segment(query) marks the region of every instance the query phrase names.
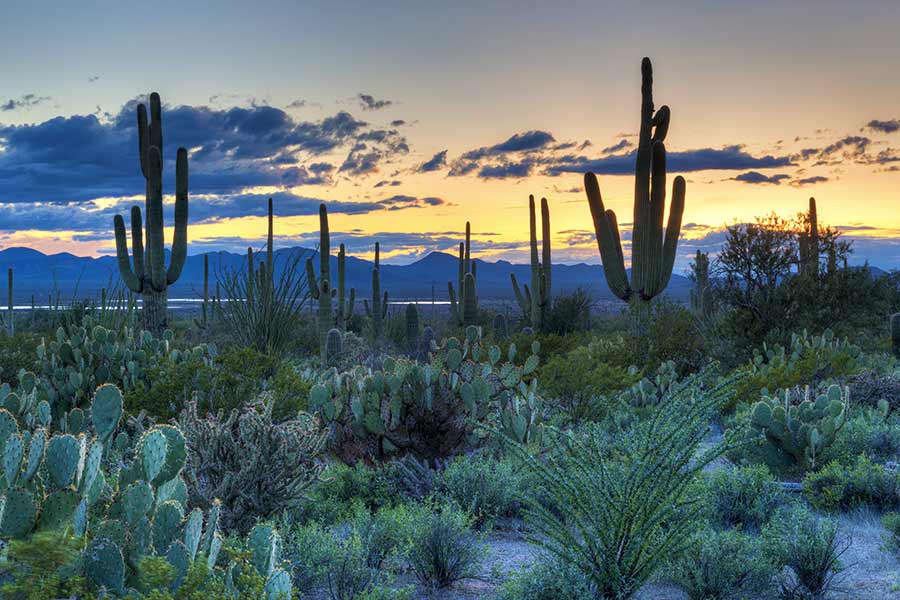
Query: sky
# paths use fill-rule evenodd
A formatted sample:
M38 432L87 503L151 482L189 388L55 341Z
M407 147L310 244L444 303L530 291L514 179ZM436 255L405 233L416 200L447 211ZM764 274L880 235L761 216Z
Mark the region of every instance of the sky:
M839 227L855 246L853 261L900 269L900 1L829 1L553 2L434 3L430 2L154 2L141 13L120 2L4 2L0 33L0 247L29 246L44 251L96 256L114 252L112 217L143 201L144 184L137 157L136 106L155 90L163 97L164 192L173 193L175 148L190 150L190 254L222 249L238 251L264 243L266 198L274 197L277 246L316 245L319 203L328 204L333 249L343 241L352 255L370 259L378 239L385 262L409 263L434 250L454 251L468 219L472 224L474 254L485 259L528 260L528 194L550 200L554 262L600 262L581 179L586 170L597 172L606 205L616 211L627 243L633 199L634 146L640 108L640 58L653 59L655 105L669 104L673 114L667 139L669 184L678 173L687 179L687 195L678 268L683 270L695 249L715 252L724 238L723 226L772 212L792 217L816 196L820 222ZM168 212L166 240L173 236Z

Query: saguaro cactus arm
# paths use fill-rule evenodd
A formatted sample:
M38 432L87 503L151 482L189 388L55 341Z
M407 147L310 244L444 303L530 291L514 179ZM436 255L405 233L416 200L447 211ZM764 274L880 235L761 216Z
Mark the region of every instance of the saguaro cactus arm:
M176 282L182 271L186 260L187 252L188 193L188 160L186 148L179 148L177 152L176 165L176 192L174 220L175 224L170 262L167 274L167 284L172 284Z

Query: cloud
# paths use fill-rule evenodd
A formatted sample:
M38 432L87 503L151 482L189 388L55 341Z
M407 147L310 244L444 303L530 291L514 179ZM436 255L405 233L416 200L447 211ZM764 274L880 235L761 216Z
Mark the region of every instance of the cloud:
M359 93L357 97L363 110L378 110L392 105L394 102L390 100L382 99L376 100L372 95L368 94Z
M445 149L437 153L430 159L417 167L416 171L422 173L436 171L445 167L447 163L447 150Z
M633 143L627 139L623 138L617 143L612 145L605 148L600 152L603 154L609 154L621 151L633 147Z
M809 177L798 179L791 182L791 185L797 187L802 187L808 185L813 185L819 183L823 183L829 181L829 178L824 176L812 176Z
M514 162L495 165L487 165L481 168L478 174L479 177L485 179L495 179L522 178L526 177L532 173L533 163L526 161Z
M93 75L95 76L90 76L87 81L89 82L87 83L92 83L97 81L101 78L100 77L99 75Z
M32 93L21 95L18 99L9 98L6 102L0 103L0 111L7 112L21 109L28 110L52 99L48 96L38 96Z
M778 174L770 176L765 175L757 171L750 171L738 175L730 179L732 180L750 184L768 184L779 185L783 180L791 178L786 174Z
M492 157L512 153L530 151L536 150L544 148L556 140L551 133L544 131L533 130L518 134L515 134L506 140L493 146L483 147L466 152L460 158L467 161L478 160L487 157Z
M378 129L344 111L315 121L296 120L281 109L263 105L217 109L206 106L181 106L164 106L164 190L173 190L175 148L182 145L190 149L190 187L192 194L235 194L248 187L327 184L334 168L318 157L347 148L349 152L340 170L357 176L378 171L379 163L409 152L405 138L394 129ZM121 197L143 192L143 185L138 168L135 113L137 100L130 100L117 113L102 121L97 115L73 115L25 125L0 125L0 202L68 202L104 197Z
M873 119L867 123L866 128L879 133L894 133L900 130L900 119L878 120Z
M399 186L403 183L399 180L383 180L376 183L373 187L378 188L389 186L394 187Z

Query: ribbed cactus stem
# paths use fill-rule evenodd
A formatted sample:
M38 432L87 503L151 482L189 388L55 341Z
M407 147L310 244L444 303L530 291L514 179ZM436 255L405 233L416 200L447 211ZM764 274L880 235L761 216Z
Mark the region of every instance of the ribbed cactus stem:
M330 235L328 223L327 209L324 203L319 208L320 232L320 243L319 247L320 265L318 280L313 268L311 259L306 260L306 272L311 296L318 301L318 330L320 342L320 357L323 365L327 364L327 333L333 327L334 319L332 308L332 300L336 291L330 287Z
M353 314L355 299L355 288L351 288L349 292L349 301L347 301L346 296L345 278L346 272L346 253L344 244L340 244L338 258L338 300L336 322L337 328L342 331L346 329L346 325L350 320Z
M814 277L818 276L819 268L819 238L818 229L817 208L815 198L811 197L809 200L809 209L807 215L808 226L807 230L800 235L800 271L810 276Z
M343 340L341 332L335 328L331 328L326 335L326 366L336 366L340 360L342 352L342 344Z
M372 273L372 302L371 306L365 300L365 308L367 315L372 319L372 326L373 340L375 344L380 344L383 328L383 320L387 316L388 302L388 293L385 291L382 298L381 292L380 273L380 244L376 241L375 248L375 254L374 265Z
M162 178L163 152L160 97L154 92L150 97L150 117L148 121L146 105L139 104L137 112L140 167L146 183L145 208L147 223L143 230L140 207L132 207L132 234L133 258L129 257L124 221L120 215L115 216L114 225L119 271L126 286L133 291L143 294L143 309L144 327L155 334L161 334L167 323L167 287L177 281L185 264L187 252L188 192L188 156L185 148L178 148L176 156L175 223L169 268L165 268L165 249L162 193Z
M477 324L477 309L476 298L475 279L472 273L466 273L465 282L464 286L465 292L463 304L463 325L468 326Z
M667 287L673 270L684 207L685 183L682 177L675 177L667 224L663 230L666 193L666 154L664 142L669 127L670 109L663 105L655 114L652 93L652 68L649 58L644 58L642 64L642 95L641 120L635 170L634 222L632 237L632 269L630 283L627 277L616 215L604 206L596 176L592 172L585 173L585 187L607 283L614 294L631 305L633 318L633 333L639 336L644 335L650 301Z

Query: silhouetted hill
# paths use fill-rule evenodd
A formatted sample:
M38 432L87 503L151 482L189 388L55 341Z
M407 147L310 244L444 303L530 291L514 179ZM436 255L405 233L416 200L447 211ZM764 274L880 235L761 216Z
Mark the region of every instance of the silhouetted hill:
M14 295L17 303L28 303L33 293L39 302L45 302L53 290L58 288L63 298L96 296L101 288L121 284L115 257L107 256L96 258L75 256L69 253L47 255L29 248L14 247L0 251L0 269L14 268ZM393 299L430 299L433 285L437 300L447 300L447 281L457 281L457 257L441 252L432 252L416 262L406 265L381 264L382 289L388 291ZM476 259L479 297L483 299L512 299L510 273L514 273L521 283L530 283L530 269L528 264L513 264L507 261L490 262ZM579 287L587 288L597 300L613 300L612 296L605 284L602 266L581 263L572 265L553 264L553 293L573 290ZM170 298L198 297L202 288L203 254L188 256L181 278L170 289ZM358 301L371 297L371 261L348 256L346 267L347 286L356 288ZM211 288L214 288L215 274L246 267L246 255L227 252L210 252ZM691 283L684 276L674 275L666 292L675 299L685 300ZM276 266L278 271L297 254L312 256L312 250L301 248L276 250ZM331 256L332 279L337 278L337 257ZM313 261L318 272L318 256ZM257 254L256 260L265 258Z

